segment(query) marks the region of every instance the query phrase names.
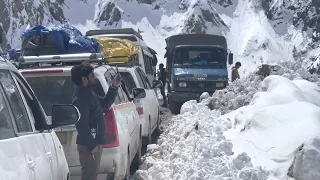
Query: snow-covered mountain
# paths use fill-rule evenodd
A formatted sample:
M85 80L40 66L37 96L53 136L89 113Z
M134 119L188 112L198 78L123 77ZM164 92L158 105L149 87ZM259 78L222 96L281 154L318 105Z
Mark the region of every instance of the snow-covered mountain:
M33 1L21 0L1 0L0 7L4 9L0 13L0 21L6 34L8 42L15 47L19 47L21 43L19 39L23 31L28 25L33 26L39 24L70 22L84 32L89 29L96 28L125 27L132 27L140 31L148 45L156 50L159 55L160 62L164 62L163 56L165 44L164 38L179 33L212 33L226 36L230 50L234 53L235 61L242 61L242 75L254 70L262 63L271 63L285 60L301 62L303 66L318 69L317 51L319 47L318 43L317 22L319 6L315 1L307 0L302 2L297 0L175 0L67 0L37 0Z

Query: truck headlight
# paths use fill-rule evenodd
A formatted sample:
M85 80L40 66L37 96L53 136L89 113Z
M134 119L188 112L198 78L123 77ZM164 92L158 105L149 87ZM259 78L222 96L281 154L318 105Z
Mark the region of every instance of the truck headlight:
M188 85L184 82L179 82L179 87L186 87Z
M220 82L221 83L216 83L216 86L217 88L224 87L224 83Z

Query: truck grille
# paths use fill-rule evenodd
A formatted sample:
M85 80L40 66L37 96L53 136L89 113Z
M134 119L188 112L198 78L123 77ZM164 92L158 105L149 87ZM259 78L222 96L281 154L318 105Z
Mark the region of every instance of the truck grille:
M215 83L211 82L188 82L187 85L187 87L194 89L199 89L203 90L201 89L211 90L215 88Z
M188 81L183 83L186 83L186 87L181 87L179 86L179 82L176 82L175 85L176 88L188 90L193 91L199 91L203 92L207 91L209 92L217 90L215 89L220 89L225 88L226 84L225 82L213 81L208 82L202 81ZM222 83L225 85L222 87L216 87L216 83Z

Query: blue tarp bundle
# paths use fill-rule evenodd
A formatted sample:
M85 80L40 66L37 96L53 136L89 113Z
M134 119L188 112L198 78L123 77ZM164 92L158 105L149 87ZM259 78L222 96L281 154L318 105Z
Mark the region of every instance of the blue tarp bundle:
M61 25L47 25L49 26L40 25L27 30L23 33L22 37L22 41L29 38L33 36L48 35L50 35L51 39L52 39L59 54L85 53L97 53L101 52L99 43L95 40L82 35L82 33L77 29L71 25L69 24L63 24Z

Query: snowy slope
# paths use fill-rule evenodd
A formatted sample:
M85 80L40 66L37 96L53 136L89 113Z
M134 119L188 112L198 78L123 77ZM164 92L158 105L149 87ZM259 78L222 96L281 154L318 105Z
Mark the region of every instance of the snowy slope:
M160 138L157 145L149 145L145 164L136 174L136 178L144 180L161 179L202 179L219 180L223 179L242 180L276 180L290 179L287 174L292 175L297 180L315 180L320 179L318 161L320 154L319 138L320 124L319 116L320 112L320 98L319 77L308 75L292 63L288 62L283 64L279 70L272 75L262 80L252 73L245 78L232 83L227 89L218 91L211 97L206 98L202 102L190 101L184 104L180 115L173 117L172 121ZM316 82L315 84L302 78L307 78ZM305 143L302 149L300 146Z

